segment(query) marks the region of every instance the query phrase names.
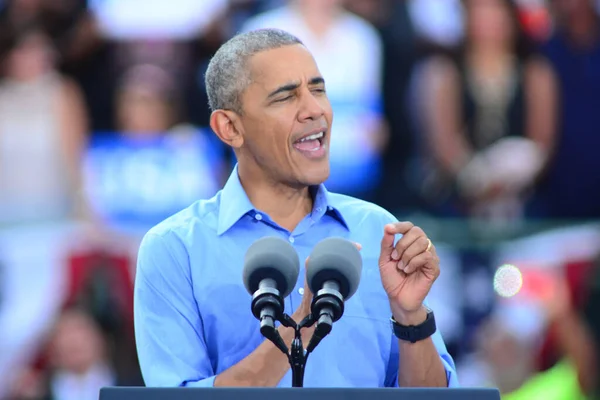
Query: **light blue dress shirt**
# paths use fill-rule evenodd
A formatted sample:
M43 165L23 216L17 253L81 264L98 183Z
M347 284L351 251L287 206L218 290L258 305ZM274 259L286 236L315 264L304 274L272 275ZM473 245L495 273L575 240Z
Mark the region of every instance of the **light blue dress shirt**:
M411 368L410 364L399 366L399 344L390 327L390 304L382 286L378 268L378 261L384 224L397 221L391 214L376 205L342 195L327 192L323 185L316 187L313 211L291 233L274 223L268 215L253 207L241 185L235 168L224 188L212 199L199 201L154 227L146 234L140 246L135 285L135 330L139 360L146 385L154 387L174 386L213 387L215 376L244 359L265 340L260 334L258 322L251 313L251 297L242 283L243 258L253 241L266 236L278 236L290 241L299 254L301 269L298 281L292 293L285 300L285 312L291 315L301 302L305 276L304 261L318 242L332 236L347 238L362 245L363 269L359 288L354 296L346 302L343 316L309 357L304 378L304 387L396 387L399 368ZM432 339L445 366L449 387L458 386L454 362L447 350L440 334L436 331ZM278 385L291 388L291 371L288 372Z

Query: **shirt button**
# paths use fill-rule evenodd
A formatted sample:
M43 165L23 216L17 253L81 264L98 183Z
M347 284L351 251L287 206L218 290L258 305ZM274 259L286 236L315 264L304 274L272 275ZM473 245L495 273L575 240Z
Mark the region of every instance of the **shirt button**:
M255 216L255 219L259 221L262 220L262 215L257 213Z
M290 236L289 239L290 243L294 243L295 240L293 236Z
M334 209L330 206L327 207L327 209L330 211Z
M316 208L316 210L317 212L321 212L322 209L319 207L320 208Z
M304 287L303 289L302 287L298 289L298 293L301 295L305 294L304 293Z

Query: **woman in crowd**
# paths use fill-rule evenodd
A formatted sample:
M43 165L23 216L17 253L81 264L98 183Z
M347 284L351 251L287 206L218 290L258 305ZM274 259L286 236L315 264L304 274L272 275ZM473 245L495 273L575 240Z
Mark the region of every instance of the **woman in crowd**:
M519 22L517 8L511 0L463 0L466 14L466 33L464 42L455 58L439 56L426 63L420 83L422 106L422 121L428 149L434 162L430 172L433 178L425 181L434 183L421 191L429 194L444 216L478 217L498 221L514 221L521 217L525 197L543 168L553 146L557 92L555 79L547 62L530 51Z
M87 131L87 118L83 98L76 84L62 76L56 69L56 52L50 37L37 25L33 23L14 29L3 29L0 47L1 72L0 83L0 194L0 223L14 224L21 223L57 222L71 219L78 212L80 181L79 173L81 156L84 148Z

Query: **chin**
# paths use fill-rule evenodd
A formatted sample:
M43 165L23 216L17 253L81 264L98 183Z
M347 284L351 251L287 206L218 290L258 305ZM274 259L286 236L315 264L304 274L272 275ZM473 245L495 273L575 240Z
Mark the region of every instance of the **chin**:
M308 166L302 170L301 175L301 180L305 186L312 186L319 185L323 183L329 178L330 172L330 168L328 160L326 160L320 165L316 165Z

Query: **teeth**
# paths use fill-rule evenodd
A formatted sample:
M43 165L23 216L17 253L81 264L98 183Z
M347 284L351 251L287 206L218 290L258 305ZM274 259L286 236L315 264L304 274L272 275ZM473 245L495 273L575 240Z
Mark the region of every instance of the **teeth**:
M319 132L319 133L311 135L300 140L300 142L302 142L306 141L319 139L323 137L324 136L324 132Z

